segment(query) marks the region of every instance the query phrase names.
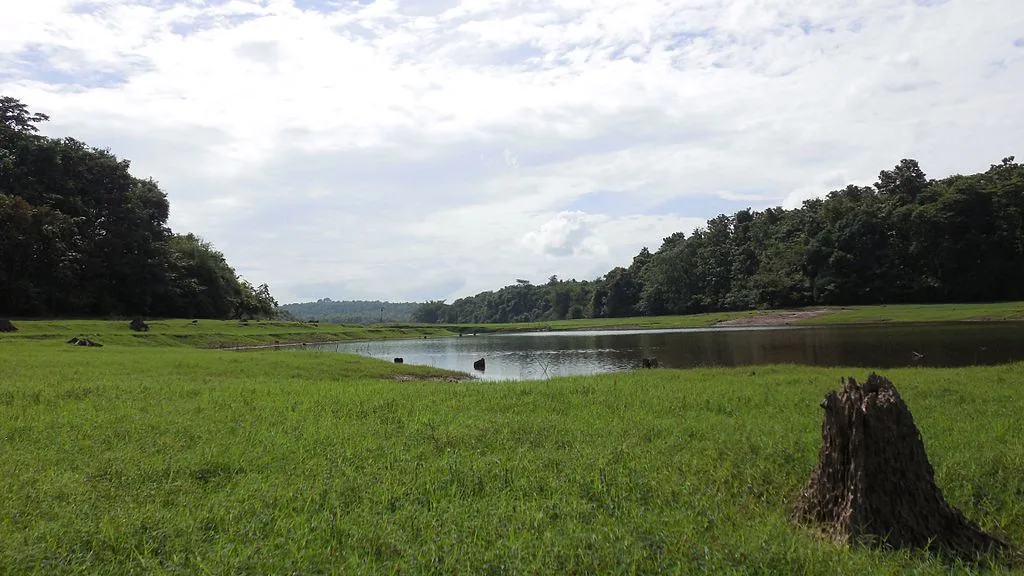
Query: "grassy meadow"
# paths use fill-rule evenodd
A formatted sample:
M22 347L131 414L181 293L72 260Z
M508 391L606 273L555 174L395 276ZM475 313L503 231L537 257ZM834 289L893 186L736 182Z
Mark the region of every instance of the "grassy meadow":
M190 320L172 319L168 320L147 320L150 331L136 332L129 330L129 320L54 320L12 321L18 332L0 335L0 343L3 339L46 340L67 340L73 337L88 338L104 345L173 347L180 346L215 348L234 346L257 346L279 344L393 338L410 338L450 336L455 334L443 328L425 325L381 326L326 324L315 325L307 322L279 321L248 321L198 320L194 325Z
M863 370L771 366L739 369L654 370L537 382L445 381L446 372L346 355L287 349L240 352L139 344L133 334L106 337L104 348L69 347L56 337L32 338L62 330L19 323L19 335L0 335L0 574L357 574L361 573L514 574L774 573L779 574L948 574L980 569L992 574L1012 571L1001 563L961 566L923 554L835 546L788 522L791 505L817 459L821 419L820 399L846 375L865 377ZM960 369L886 370L913 411L945 497L985 528L1024 545L1024 364Z
M961 304L881 305L834 307L823 306L780 310L762 310L667 316L649 316L621 318L596 318L519 323L461 324L440 326L452 331L502 332L519 331L558 330L653 329L698 328L712 327L722 322L734 321L749 323L749 325L770 324L779 313L812 311L821 313L810 317L787 320L782 323L798 325L928 322L982 321L1024 321L1024 302L1000 302L1002 303Z
M800 321L801 324L850 324L873 323L922 322L982 321L1024 321L1024 302L1004 302L1000 303L968 304L916 304L857 306L844 307L819 316Z
M443 324L438 325L452 331L472 331L482 333L497 332L549 330L581 330L697 328L711 327L720 322L742 318L755 317L762 313L757 311L745 311L741 312L721 312L701 314L666 316L647 316L616 318L588 318L582 319L511 323Z

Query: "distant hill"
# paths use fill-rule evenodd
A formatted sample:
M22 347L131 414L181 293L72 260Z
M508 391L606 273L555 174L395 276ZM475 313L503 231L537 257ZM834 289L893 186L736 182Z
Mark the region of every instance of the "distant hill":
M279 306L279 310L287 313L299 320L315 319L321 322L353 324L371 324L381 322L383 307L383 322L412 322L412 314L420 303L408 302L396 303L376 301L334 301L327 297L314 302L294 303Z

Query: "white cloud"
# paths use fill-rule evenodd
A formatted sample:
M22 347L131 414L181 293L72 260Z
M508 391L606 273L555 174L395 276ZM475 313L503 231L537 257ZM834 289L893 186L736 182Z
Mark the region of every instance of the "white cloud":
M584 253L607 252L607 248L597 239L592 236L589 224L593 222L593 218L588 218L587 214L580 212L561 212L551 219L543 223L540 227L525 234L522 239L522 243L541 255L558 256L580 255Z
M1024 90L1024 15L1017 0L949 0L941 4L899 0L449 0L351 2L273 1L177 2L39 0L11 3L0 20L0 90L53 117L48 134L73 136L132 160L136 174L157 178L172 200L172 227L209 238L248 279L269 283L280 301L325 297L450 298L511 283L516 278L595 277L677 230L688 231L708 217L747 206L791 205L849 183L870 184L880 170L913 156L931 176L979 170L1015 151L1024 122L1019 102Z

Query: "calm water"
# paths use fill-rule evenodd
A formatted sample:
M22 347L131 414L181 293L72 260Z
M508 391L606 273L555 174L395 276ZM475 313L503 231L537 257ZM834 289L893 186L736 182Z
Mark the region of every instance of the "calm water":
M793 363L806 365L887 368L906 366L948 367L981 364L994 364L1024 360L1024 323L1001 323L899 324L886 326L730 328L624 331L552 332L332 344L315 347L321 350L354 353L390 360L402 356L405 362L467 372L488 380L545 378L554 376L588 374L637 368L644 357L657 357L662 367L733 366L776 363ZM472 364L482 357L486 362L486 371L475 371Z

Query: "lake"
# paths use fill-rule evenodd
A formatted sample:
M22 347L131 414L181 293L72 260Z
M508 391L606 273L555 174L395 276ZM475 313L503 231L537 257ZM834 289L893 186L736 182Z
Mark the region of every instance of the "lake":
M407 364L418 364L470 373L487 380L543 379L556 376L590 374L639 368L643 358L656 357L662 367L679 368L790 363L806 365L887 368L907 366L947 367L996 364L1024 360L1024 322L965 322L949 323L797 327L790 326L687 329L536 332L411 340L369 341L305 346L321 350L359 354L389 360L401 356ZM474 361L485 358L485 371L474 370Z

